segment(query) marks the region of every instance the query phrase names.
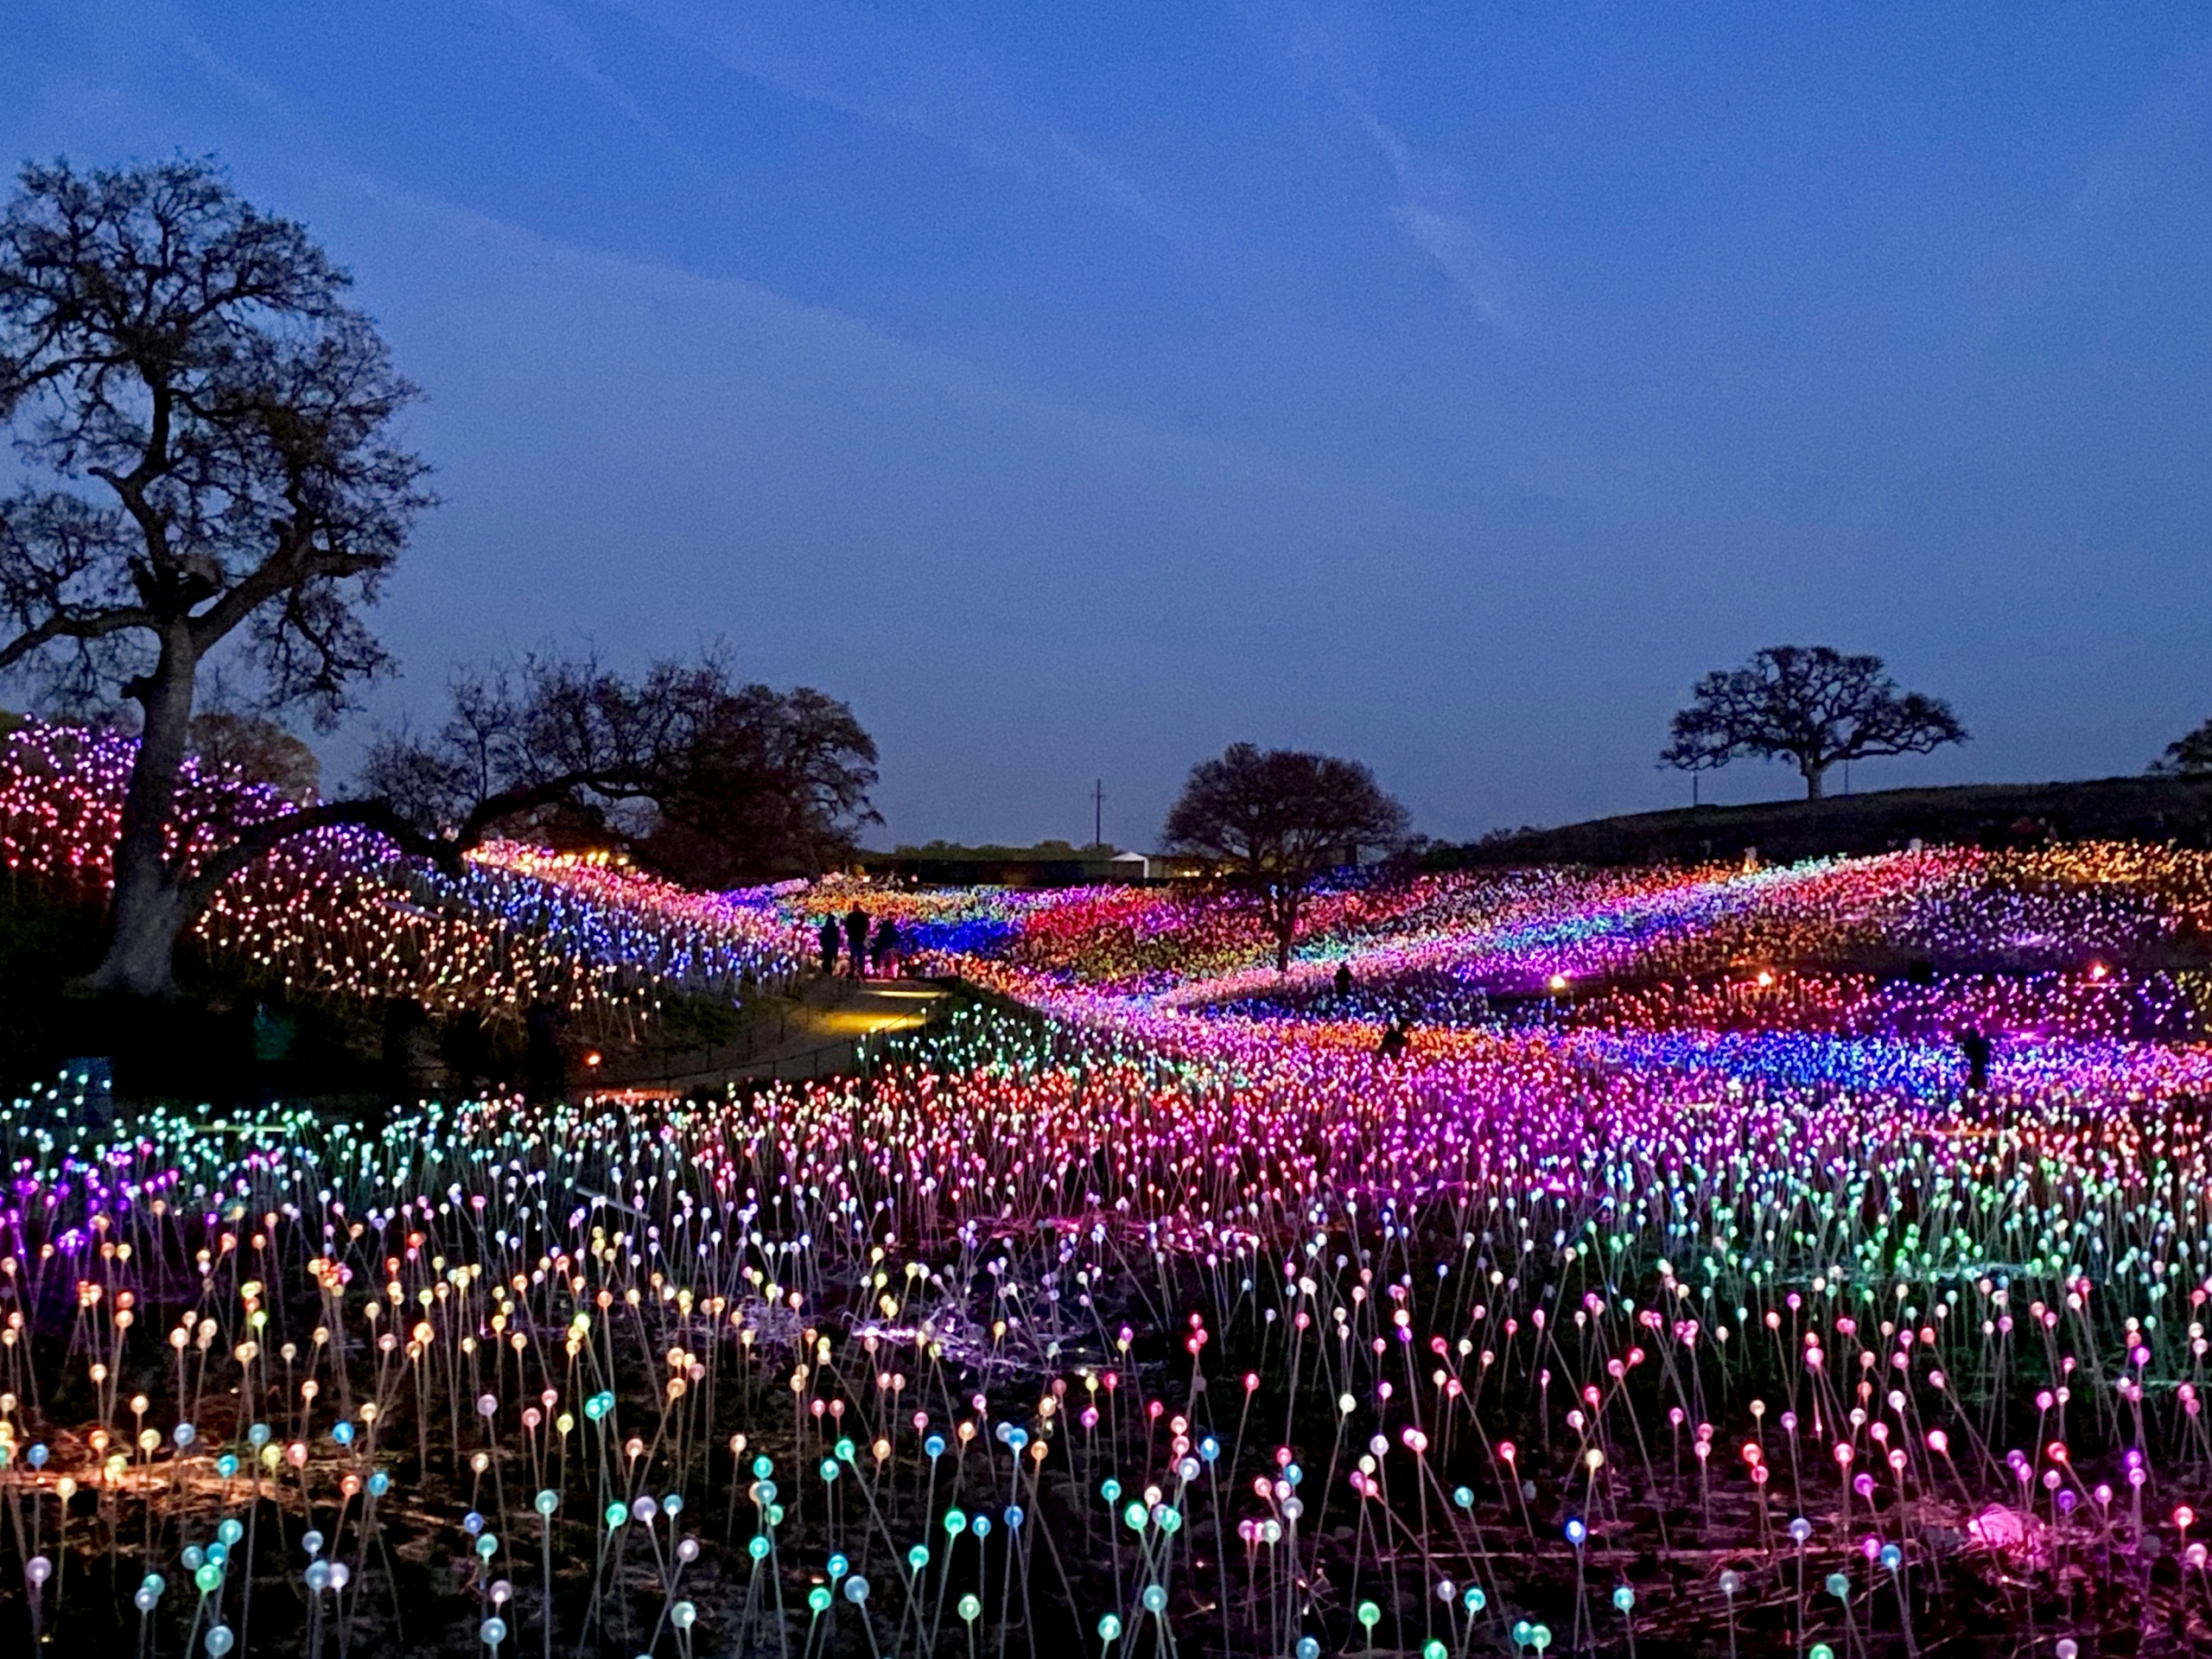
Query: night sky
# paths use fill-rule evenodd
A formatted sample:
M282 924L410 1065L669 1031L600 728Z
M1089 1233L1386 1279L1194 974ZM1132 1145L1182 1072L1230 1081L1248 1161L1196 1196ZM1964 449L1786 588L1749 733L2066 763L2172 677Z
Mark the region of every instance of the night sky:
M707 3L701 0L289 0L284 4L11 0L0 29L0 158L99 163L213 152L261 205L303 219L345 264L428 402L410 420L448 504L424 522L378 623L407 672L325 749L340 778L372 721L433 710L454 659L588 641L625 666L721 639L747 676L847 697L883 747L882 840L1088 838L1091 780L1104 778L1109 838L1147 846L1189 764L1239 738L1364 758L1435 836L1688 802L1688 779L1655 768L1668 717L1699 672L1785 641L1882 652L1907 686L1949 696L1976 737L1964 750L1857 768L1853 786L2128 773L2211 711L2212 27L2196 6L1421 6ZM1789 796L1794 773L1739 762L1707 798Z

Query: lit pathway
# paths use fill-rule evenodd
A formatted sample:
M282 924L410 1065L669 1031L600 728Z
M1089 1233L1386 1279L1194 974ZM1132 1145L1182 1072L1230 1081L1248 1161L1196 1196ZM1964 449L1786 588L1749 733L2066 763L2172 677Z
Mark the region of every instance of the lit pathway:
M853 1067L860 1041L879 1033L921 1027L950 994L946 986L921 980L874 980L856 982L842 977L817 977L808 982L801 995L780 1019L780 1033L765 1046L752 1041L727 1050L680 1057L668 1068L640 1064L613 1071L597 1084L605 1090L643 1093L687 1092L702 1088L716 1090L730 1082L774 1077L799 1079L833 1075Z

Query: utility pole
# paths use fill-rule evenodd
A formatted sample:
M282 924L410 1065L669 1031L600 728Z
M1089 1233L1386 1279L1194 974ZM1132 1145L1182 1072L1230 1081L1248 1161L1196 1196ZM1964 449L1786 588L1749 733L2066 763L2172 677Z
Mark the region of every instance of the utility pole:
M1103 846L1103 778L1095 781L1094 794L1094 848Z

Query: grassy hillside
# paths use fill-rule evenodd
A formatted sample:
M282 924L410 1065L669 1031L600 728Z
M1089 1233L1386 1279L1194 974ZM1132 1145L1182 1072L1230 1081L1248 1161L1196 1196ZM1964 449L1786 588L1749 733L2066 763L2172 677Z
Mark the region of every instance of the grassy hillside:
M1603 866L1734 858L1753 846L1768 861L1895 849L1916 837L1929 844L2012 845L2112 838L2212 847L2212 778L2135 776L2089 781L1893 790L1809 802L1799 800L1736 806L1704 806L1624 816L1546 830L1527 829L1431 851L1430 867L1446 868L1567 863Z
M111 1058L119 1096L231 1102L263 1096L410 1098L435 1087L529 1082L535 1088L582 1057L728 1045L737 1007L787 988L814 942L780 912L770 892L701 894L619 868L504 842L479 849L458 877L406 861L374 835L337 828L293 839L230 879L178 944L179 997L157 1003L81 995L73 982L99 961L111 850L133 757L131 741L115 733L30 723L0 735L0 1092L38 1083L69 1058ZM233 771L189 764L178 792L177 814L192 857L288 804Z

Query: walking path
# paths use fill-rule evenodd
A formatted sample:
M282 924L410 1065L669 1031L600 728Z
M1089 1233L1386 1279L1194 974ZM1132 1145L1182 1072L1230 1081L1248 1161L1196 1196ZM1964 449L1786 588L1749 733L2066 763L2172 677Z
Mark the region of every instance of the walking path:
M732 1082L772 1078L800 1079L838 1074L854 1068L861 1042L881 1033L921 1027L950 995L947 985L926 980L888 979L855 981L844 976L817 976L807 982L799 996L779 1011L777 1033L764 1043L757 1033L723 1050L697 1052L657 1065L641 1058L610 1068L607 1076L594 1081L594 1091L649 1094L688 1093L696 1089L718 1090Z

